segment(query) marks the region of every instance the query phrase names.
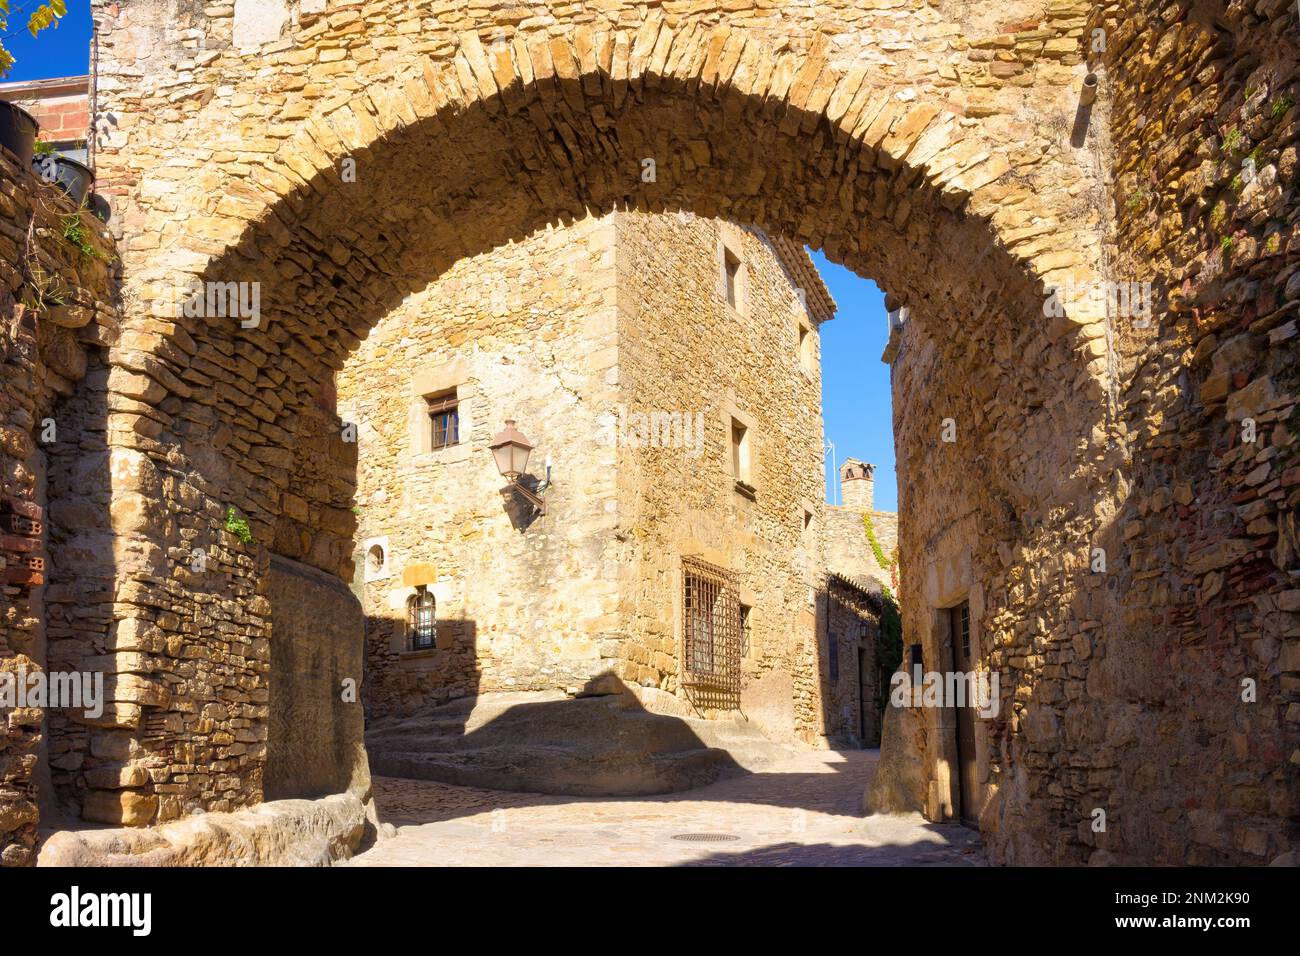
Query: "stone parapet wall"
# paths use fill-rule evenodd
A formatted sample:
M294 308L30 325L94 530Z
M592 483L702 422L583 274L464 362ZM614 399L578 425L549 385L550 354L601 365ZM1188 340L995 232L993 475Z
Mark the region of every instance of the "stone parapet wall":
M364 723L361 697L364 668L362 636L364 625L360 602L340 578L278 555L272 555L267 596L271 603L273 628L264 792L267 799L314 798L350 791L369 799L369 770L364 748Z

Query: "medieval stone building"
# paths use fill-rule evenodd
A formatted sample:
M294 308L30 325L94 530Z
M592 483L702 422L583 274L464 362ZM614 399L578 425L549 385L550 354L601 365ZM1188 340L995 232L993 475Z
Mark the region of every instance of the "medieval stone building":
M469 694L510 690L581 690L600 675L615 674L653 707L659 693L677 696L699 713L742 710L774 736L820 736L813 597L820 583L821 420L818 327L835 309L807 254L795 244L719 221L622 211L539 232L458 263L379 322L339 376L340 414L358 428L358 579L367 620L367 703L372 715L399 713ZM510 419L534 446L528 467L541 507L505 490L488 445Z

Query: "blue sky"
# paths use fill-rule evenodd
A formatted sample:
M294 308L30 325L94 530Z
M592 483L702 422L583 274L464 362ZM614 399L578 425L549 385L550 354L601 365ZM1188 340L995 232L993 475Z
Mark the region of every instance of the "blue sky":
M88 70L91 29L90 0L67 0L67 14L35 39L27 32L26 25L29 14L42 4L43 0L11 0L8 27L4 35L4 45L16 59L13 69L3 78L3 82L43 79L86 74Z
M837 464L850 456L876 465L874 500L878 510L897 511L897 502L889 367L879 360L889 337L883 294L873 282L863 279L843 267L830 262L819 252L812 252L813 260L838 307L836 318L821 327L822 400L826 439L834 444ZM831 500L839 481L828 454L826 461L827 501Z
M838 306L837 318L821 327L822 388L826 438L835 444L835 461L839 463L851 456L876 465L875 503L880 510L897 510L897 490L894 468L891 398L888 367L879 361L887 340L887 324L881 291L874 284L829 261L815 251L812 256ZM33 40L25 29L26 15L40 0L15 2L5 43L18 62L5 81L42 79L87 73L91 26L89 0L68 0L68 14L54 27ZM828 454L826 458L827 500L831 500L839 483Z

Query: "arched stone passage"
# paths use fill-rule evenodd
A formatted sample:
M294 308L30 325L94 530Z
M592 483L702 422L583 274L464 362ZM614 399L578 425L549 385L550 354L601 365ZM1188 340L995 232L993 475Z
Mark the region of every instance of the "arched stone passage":
M102 158L106 179L118 172L122 216L133 237L122 257L136 299L126 321L132 334L112 357L158 384L164 397L117 396L122 415L108 429L117 454L130 462L113 494L169 501L166 515L144 508L114 522L118 539L136 543L121 555L108 644L121 656L145 648L167 656L169 636L182 634L186 669L158 705L170 719L140 737L165 782L174 767L221 761L220 773L185 773L151 811L163 820L197 804L225 808L261 798L270 610L264 591L273 534L299 466L292 452L305 410L368 327L456 260L555 222L609 209L686 210L748 223L810 243L901 297L918 327L972 352L973 378L954 402L908 422L899 440L919 452L945 417L975 417L994 394L1005 399L1003 436L1030 422L1059 436L1025 488L1023 449L973 437L951 465L954 508L968 502L986 554L1016 547L1025 530L964 492L980 481L1006 491L980 500L1029 498L1059 474L1079 474L1043 508L1042 534L1093 533L1103 482L1072 459L1108 429L1102 322L1078 308L1053 323L1042 318L1042 285L1070 272L1086 281L1100 243L1093 195L1078 185L1097 182L1096 164L1067 143L1078 77L1077 26L1069 16L1054 27L1055 52L1038 36L1028 83L1009 84L983 99L958 80L925 82L861 52L897 40L897 22L874 27L784 13L755 26L718 18L646 19L626 28L580 22L572 31L508 30L497 40L435 26L420 41L372 35L347 11L307 24L297 39L264 52L260 75L251 56L224 50L196 70L239 80L191 93L149 85L149 97L173 112L171 126L140 114L124 142L172 153L180 173L153 172L137 182L122 145ZM257 324L159 310L192 277L259 290ZM343 63L359 77L307 102L294 63ZM175 565L197 545L215 549L215 575L197 576ZM1030 384L1045 367L1079 402L1046 402ZM944 52L953 26L917 10L925 42ZM950 809L942 748L935 748L935 811ZM973 46L946 68L998 75ZM339 550L315 557L324 570L348 576L350 557ZM1041 117L1033 137L1008 136L1011 116ZM322 510L339 537L348 536L347 517ZM934 58L916 56L919 76L929 76ZM252 542L241 541L240 516L246 517ZM131 428L131 414L149 420L149 429ZM914 387L926 388L923 362Z

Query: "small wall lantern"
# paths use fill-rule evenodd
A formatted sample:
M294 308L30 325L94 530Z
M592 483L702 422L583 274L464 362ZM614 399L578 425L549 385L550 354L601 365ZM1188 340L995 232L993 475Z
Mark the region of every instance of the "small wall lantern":
M508 480L509 486L502 491L512 491L530 503L537 514L545 514L545 504L541 496L520 483L520 476L526 473L529 456L534 447L524 435L517 430L515 420L506 420L504 429L497 434L489 445L500 473ZM537 486L540 491L549 486L549 472L547 481Z

